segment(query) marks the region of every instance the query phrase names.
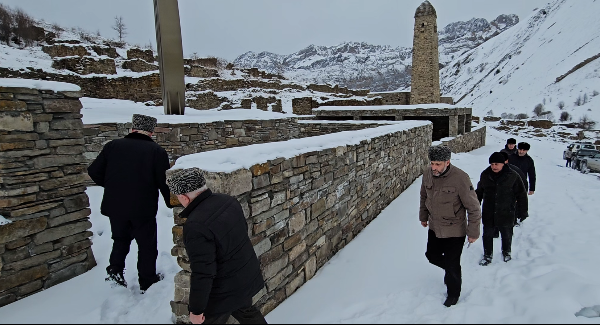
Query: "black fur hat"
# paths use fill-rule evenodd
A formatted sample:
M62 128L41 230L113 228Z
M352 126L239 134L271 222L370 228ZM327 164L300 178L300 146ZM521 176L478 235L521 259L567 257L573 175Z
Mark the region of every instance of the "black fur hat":
M531 145L525 142L522 142L518 144L518 149L526 150L530 150Z
M490 164L495 163L500 163L504 164L505 162L505 157L502 153L498 152L494 152L489 158L489 162Z
M515 138L511 138L507 139L507 144L517 144L517 142Z
M132 120L132 129L150 132L153 133L155 128L157 124L157 119L153 117L139 114L134 114Z
M166 171L166 182L172 194L178 195L190 193L195 191L201 188L206 185L206 181L200 169L198 168L190 168L186 169L170 169Z
M449 161L451 158L451 150L448 146L442 145L438 145L440 146L431 146L429 149L429 153L428 151L430 161Z

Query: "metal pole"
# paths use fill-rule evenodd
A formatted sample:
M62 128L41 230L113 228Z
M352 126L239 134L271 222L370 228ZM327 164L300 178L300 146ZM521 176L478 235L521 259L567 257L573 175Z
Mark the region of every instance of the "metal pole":
M185 103L185 82L183 54L181 31L179 12L177 0L154 0L155 22L157 45L159 60L160 75L163 98L164 111L166 115L184 115Z

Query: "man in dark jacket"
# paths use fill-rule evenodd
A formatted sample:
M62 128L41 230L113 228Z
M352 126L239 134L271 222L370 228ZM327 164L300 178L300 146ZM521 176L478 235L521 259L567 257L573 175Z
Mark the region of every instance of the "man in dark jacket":
M138 270L140 289L143 293L153 284L161 280L163 275L156 272L157 248L157 231L156 214L158 210L159 189L168 207L170 207L170 195L165 180L165 172L170 166L167 152L151 139L157 121L155 118L134 113L131 133L122 139L113 140L106 144L98 156L88 168L88 174L97 185L105 187L101 207L101 213L110 218L113 246L107 271L108 276L106 280L122 286L128 287L124 277L125 262L132 240L136 240L138 247Z
M419 218L423 227L429 227L426 256L430 263L445 270L444 282L447 287L447 298L443 305L447 307L457 304L461 292L462 278L460 260L466 237L470 245L479 238L481 216L480 205L468 174L450 163L451 151L447 146L432 146L429 150L430 168L424 171L420 195L420 209Z
M528 185L527 176L520 169L520 168L514 165L509 163L509 155L505 152L500 151L504 156L505 160L505 164L514 171L518 173L523 183L526 190L528 189ZM515 226L519 226L519 221L521 221L519 217L519 213L518 209L516 210L515 211ZM499 233L497 229L494 238L499 238Z
M502 250L504 263L511 260L511 249L514 221L515 209L519 209L519 215L522 221L528 216L528 204L526 191L522 181L517 173L505 164L505 157L499 152L494 152L489 159L490 167L483 171L477 186L476 192L479 202L483 201L482 211L484 256L479 265L485 266L491 263L493 254L493 234L495 226L499 229L502 239Z
M506 153L510 156L511 155L517 155L518 153L518 151L516 147L517 142L516 139L513 138L509 138L506 143L505 148L500 151Z
M180 218L186 218L183 231L183 238L191 269L189 305L190 321L195 324L226 323L230 315L243 324L267 324L261 312L252 303L252 299L265 285L259 262L248 235L248 228L242 207L236 198L223 194L213 193L207 188L205 178L197 167L187 169L172 169L167 172L167 184L185 208L180 214Z
M534 161L528 154L528 152L530 149L530 144L524 142L518 143L518 155L509 155L509 160L510 164L517 166L524 174L528 175L529 181L529 190L528 195L533 195L535 191L536 185L536 175Z

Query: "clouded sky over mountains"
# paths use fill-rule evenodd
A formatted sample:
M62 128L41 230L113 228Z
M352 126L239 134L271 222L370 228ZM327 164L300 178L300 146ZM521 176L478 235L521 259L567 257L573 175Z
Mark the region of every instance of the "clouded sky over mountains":
M200 56L216 56L231 60L248 51L260 52L267 51L279 54L291 54L311 44L329 46L348 41L366 42L375 45L412 46L414 12L423 0L203 0L179 0L184 52L188 56L195 52ZM12 8L20 7L35 18L66 27L80 27L91 32L99 30L104 37L116 38L116 33L112 28L115 16L122 16L128 30L127 41L133 44L144 45L150 43L155 44L153 0L103 0L99 1L83 0L0 0L4 4ZM436 9L440 28L452 22L468 20L475 17L491 21L501 14L516 14L523 20L536 8L545 6L549 0L430 0Z

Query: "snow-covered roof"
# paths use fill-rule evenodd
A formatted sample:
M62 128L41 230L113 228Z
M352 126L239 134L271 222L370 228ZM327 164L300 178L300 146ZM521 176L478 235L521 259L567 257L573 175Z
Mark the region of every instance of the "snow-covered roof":
M365 140L369 141L373 138L430 124L430 121L405 121L357 131L346 131L319 136L278 142L258 144L241 147L237 147L214 151L203 152L184 156L177 159L174 169L182 169L196 167L209 172L232 172L239 169L248 168L256 164L262 163L279 158L290 158L307 152L318 151L349 145L356 145Z
M80 87L76 85L68 83L51 81L28 79L6 78L0 78L0 87L30 88L33 89L46 90L50 90L55 92L62 91L81 91Z

